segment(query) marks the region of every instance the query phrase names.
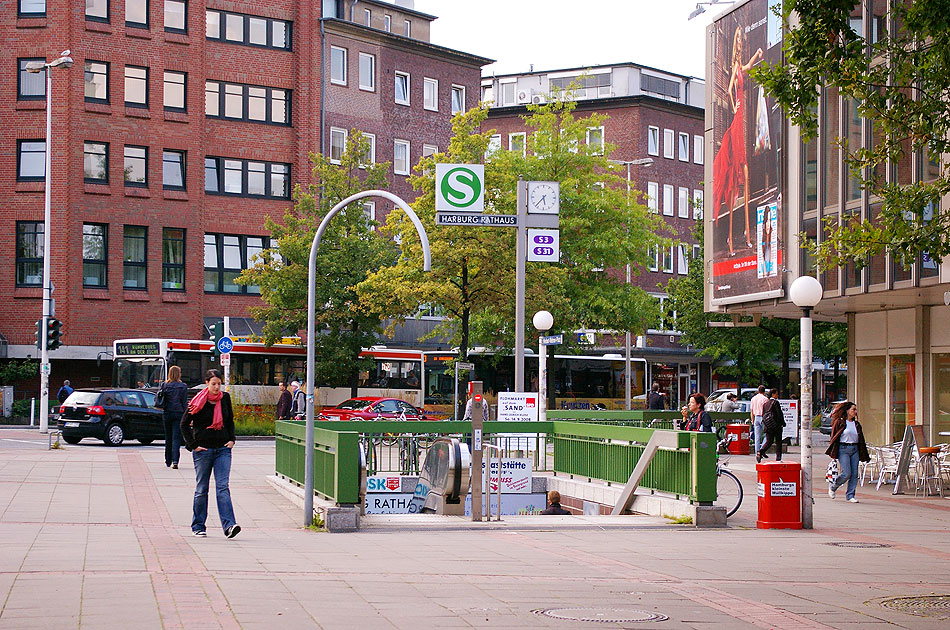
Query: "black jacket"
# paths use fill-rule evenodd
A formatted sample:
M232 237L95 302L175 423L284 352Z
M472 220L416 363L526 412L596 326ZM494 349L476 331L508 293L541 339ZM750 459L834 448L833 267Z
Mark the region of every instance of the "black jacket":
M767 430L771 431L775 431L785 426L784 414L780 403L777 399L771 398L765 403L763 410L763 422Z
M291 419L292 398L292 394L286 389L280 394L276 409L276 415L278 419Z
M182 437L187 449L192 452L197 445L206 448L223 448L228 441L235 441L234 419L230 396L227 392L223 392L221 401L223 418L223 427L219 430L210 429L213 419L214 404L208 401L197 414L191 415L186 411L182 417L181 424Z
M541 512L542 515L572 515L572 513L564 508L558 503L551 503L546 509Z
M165 391L163 410L170 414L181 415L186 411L188 402L188 387L181 381L166 381L162 385L159 391Z

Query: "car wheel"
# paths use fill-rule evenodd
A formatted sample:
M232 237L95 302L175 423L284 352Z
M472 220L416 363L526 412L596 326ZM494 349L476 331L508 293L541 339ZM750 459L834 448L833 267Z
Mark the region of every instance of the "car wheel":
M69 436L64 436L63 438L66 443L73 445L78 444L82 438L81 437Z
M139 438L138 441L143 445L150 445L154 440L150 438L148 439Z
M115 423L111 423L106 428L104 440L105 443L110 446L120 446L124 439L124 430L121 424Z

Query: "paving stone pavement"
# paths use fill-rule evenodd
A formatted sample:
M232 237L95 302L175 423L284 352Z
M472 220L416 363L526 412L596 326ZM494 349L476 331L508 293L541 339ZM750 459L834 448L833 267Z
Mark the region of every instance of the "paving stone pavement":
M45 437L31 430L4 429L0 431L0 630L11 628L419 628L422 623L439 628L700 628L704 629L947 628L950 617L924 617L882 608L876 601L882 598L950 593L950 499L890 495L890 486L859 488L857 506L817 493L813 531L757 530L752 457L733 457L730 464L747 489L744 504L727 529L701 530L649 517L506 517L499 527L457 519L407 521L378 519L358 534L330 534L303 529L301 510L277 493L266 478L273 474L273 442L239 442L234 453L231 488L241 535L226 540L211 506L207 539L190 535L194 469L185 453L179 471L164 467L162 445L109 448L91 441L48 452ZM831 542L882 544L887 547L855 548L830 546ZM816 454L816 479L822 479L826 457ZM649 612L665 616L666 621L636 621ZM558 619L575 613L598 622Z

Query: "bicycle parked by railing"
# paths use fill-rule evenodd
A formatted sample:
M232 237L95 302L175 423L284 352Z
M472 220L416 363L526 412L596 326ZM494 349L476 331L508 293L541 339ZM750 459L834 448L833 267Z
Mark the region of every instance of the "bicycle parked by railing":
M729 434L717 442L717 462L716 466L717 486L717 498L714 505L725 507L727 517L732 516L739 508L743 499L743 491L741 483L733 473L726 469L729 459L720 457L720 453L728 453L728 443L737 439L737 435Z

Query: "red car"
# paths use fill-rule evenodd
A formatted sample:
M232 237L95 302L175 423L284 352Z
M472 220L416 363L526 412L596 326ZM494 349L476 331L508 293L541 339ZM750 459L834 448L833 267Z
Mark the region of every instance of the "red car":
M323 408L318 415L318 420L345 421L399 420L403 419L411 421L426 420L425 412L400 399L367 396L348 399L335 406Z

